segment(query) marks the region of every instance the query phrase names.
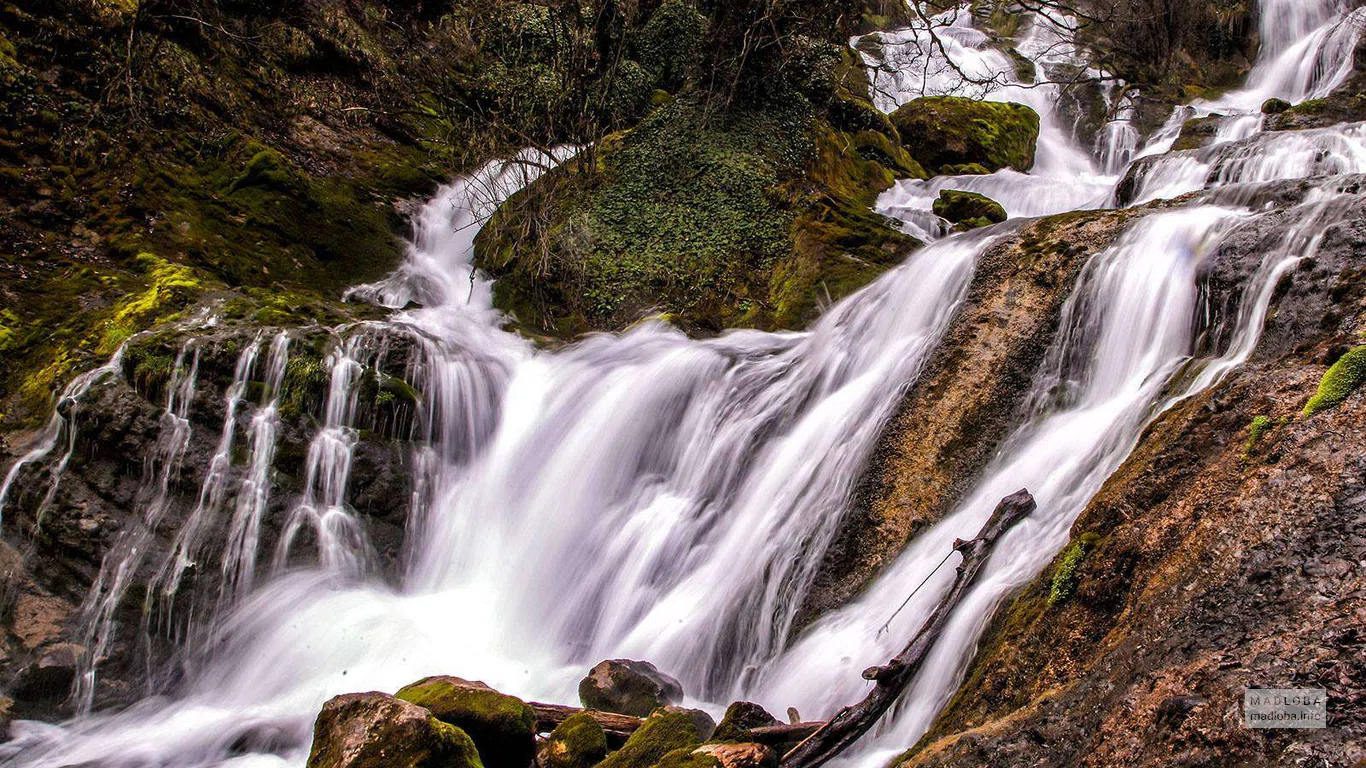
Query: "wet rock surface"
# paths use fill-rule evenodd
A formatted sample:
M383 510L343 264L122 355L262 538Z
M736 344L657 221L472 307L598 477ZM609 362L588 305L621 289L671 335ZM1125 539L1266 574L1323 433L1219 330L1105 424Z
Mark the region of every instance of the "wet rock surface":
M318 716L307 768L483 768L474 744L464 732L437 719L428 710L381 693L370 692L338 696L327 702Z
M409 685L398 691L395 698L426 708L436 718L460 729L473 739L486 768L526 768L536 755L536 718L532 709L519 699L496 691L482 682L473 682L450 676L433 676Z
M650 662L620 659L604 661L595 666L579 684L580 699L586 708L641 717L646 717L656 709L681 702L683 698L683 689L677 680L659 670Z
M1306 418L1302 411L1330 364L1363 328L1359 201L1321 227L1322 247L1278 282L1261 345L1248 364L1205 393L1175 406L1147 430L1133 453L1071 528L1073 539L1091 541L1071 576L1076 588L1065 600L1050 599L1049 591L1064 556L1006 603L989 628L963 686L922 742L903 757L901 766L1154 766L1180 764L1353 766L1366 757L1366 648L1359 628L1366 619L1366 586L1359 565L1366 560L1366 461L1358 447L1366 432L1365 392L1354 390L1341 404ZM1247 688L1321 688L1328 692L1328 728L1310 731L1254 730L1243 725L1243 694ZM1254 269L1288 224L1272 215L1234 233L1211 258L1209 279L1216 293L1232 296L1227 287Z

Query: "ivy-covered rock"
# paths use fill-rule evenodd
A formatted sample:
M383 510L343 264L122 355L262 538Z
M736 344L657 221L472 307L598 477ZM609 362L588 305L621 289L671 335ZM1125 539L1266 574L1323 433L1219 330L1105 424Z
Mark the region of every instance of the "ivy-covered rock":
M590 768L603 760L609 754L605 731L589 714L581 712L572 715L554 729L539 750L537 757L537 768Z
M441 721L423 708L382 693L370 692L337 696L325 703L315 723L313 741L308 760L308 768L484 768L471 738L458 728Z
M490 768L525 768L533 761L536 751L535 738L536 720L534 711L518 698L498 692L481 682L473 682L450 676L432 676L398 690L396 698L426 708L438 719L461 729L473 739L484 764Z
M956 224L972 223L971 228L987 224L1004 222L1007 218L1007 213L999 203L979 193L954 190L942 190L939 197L933 202L933 212L938 216Z
M1033 167L1040 123L1038 114L1028 107L1020 104L992 102L945 96L916 99L900 107L891 117L900 134L903 145L923 167L942 170L948 167L975 163L993 171L1005 168L1027 171Z

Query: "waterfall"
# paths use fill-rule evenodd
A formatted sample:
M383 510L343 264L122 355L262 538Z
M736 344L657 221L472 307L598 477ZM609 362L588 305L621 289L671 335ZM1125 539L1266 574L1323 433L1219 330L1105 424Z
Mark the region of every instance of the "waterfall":
M542 350L503 328L488 281L472 264L473 236L503 200L574 150L493 163L441 189L416 216L407 260L390 278L349 292L393 311L387 321L338 329L325 361L328 393L305 460L302 494L290 504L275 553L261 552L286 381L292 360L288 333L257 337L238 357L215 453L157 584L169 605L188 569L210 551L206 534L227 512L217 602L187 654L185 679L123 712L87 714L57 727L19 721L0 755L17 765L219 765L236 760L301 766L319 705L338 692L394 689L431 673L461 674L526 697L572 701L576 682L591 663L616 656L647 658L681 679L697 705L716 708L739 696L821 717L862 694L861 669L888 657L925 617L949 578L939 571L882 635L877 629L958 538L974 534L998 499L1024 485L1038 498L1039 511L1007 535L935 646L905 705L853 759L871 767L917 740L956 688L990 613L1012 589L1034 578L1067 541L1071 524L1151 421L1174 403L1213 385L1252 354L1280 277L1316 249L1337 192L1309 195L1282 241L1250 279L1222 350L1198 350L1200 274L1214 248L1264 215L1230 199L1138 215L1112 246L1090 257L1063 309L1059 332L1034 380L1025 415L954 510L919 536L859 598L794 635L793 619L848 508L848 496L903 394L918 379L968 293L979 259L1022 225L1019 221L954 236L922 213L941 188L981 190L1019 217L1105 205L1138 140L1120 128L1106 129L1101 167L1055 119L1054 92L1015 81L1015 65L959 10L942 17L944 46L959 68L913 53L925 30L883 33L878 52L859 47L878 68L878 106L887 110L916 95L962 89L957 69L1005 82L988 97L1027 102L1042 114L1038 169L900 183L877 204L934 241L799 332L736 331L700 341L656 321ZM386 333L415 340L406 375L420 398L412 429L411 492L403 567L392 582L380 577L362 518L346 504L360 437L357 400L364 375L382 368ZM1214 186L1362 171L1359 125L1293 135L1252 133L1209 149L1146 161L1139 199ZM87 704L129 576L142 565L149 534L165 516L189 434L199 348L193 340L180 349L135 526L110 551L86 609L89 655L78 693ZM49 497L75 448L74 404L89 388L118 370L118 354L109 364L73 381L37 447L10 471L0 492L0 510L19 477L47 465ZM1018 46L1036 65L1084 65L1065 20L1034 21ZM1334 12L1293 16L1321 42L1345 35L1340 7L1315 3ZM1297 44L1289 33L1264 40L1267 72L1286 67ZM239 428L249 412L245 466L231 466ZM1286 0L1266 0L1262 13L1306 8ZM1200 164L1168 175L1163 162ZM1336 78L1326 64L1313 89ZM252 403L247 383L265 383Z
M77 425L81 400L94 385L112 376L121 375L124 348L122 344L115 353L105 364L73 378L60 395L50 418L38 439L36 446L19 458L8 471L0 487L0 523L3 523L3 513L21 476L28 470L50 459L53 453L60 448L62 453L47 471L48 475L43 496L35 511L35 524L40 525L44 515L54 499L63 476L76 449Z
M166 399L157 440L150 455L145 457L143 490L137 501L141 512L133 527L122 534L104 558L101 569L82 607L83 643L86 650L81 661L74 698L80 711L88 711L93 703L96 668L107 654L116 622L116 614L133 578L148 554L150 541L172 503L172 485L178 478L184 453L193 434L188 412L194 399L201 350L192 338L182 346L175 360L171 378L166 387Z

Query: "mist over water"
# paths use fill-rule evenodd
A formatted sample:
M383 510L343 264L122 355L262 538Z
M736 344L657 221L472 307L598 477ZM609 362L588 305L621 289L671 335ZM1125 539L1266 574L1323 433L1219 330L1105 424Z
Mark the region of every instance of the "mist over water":
M957 686L991 611L1013 588L1033 578L1067 541L1071 523L1161 409L1212 384L1252 353L1277 278L1314 250L1327 208L1316 198L1251 280L1227 349L1196 355L1200 269L1221 240L1258 214L1233 206L1194 205L1147 215L1087 263L1064 309L1060 333L1034 381L1026 414L955 510L919 536L863 595L794 636L792 623L881 430L937 346L965 296L980 256L1019 223L950 236L927 210L941 188L981 190L1019 217L1106 206L1138 140L1116 127L1096 152L1080 147L1056 116L1057 89L1012 84L983 95L1031 105L1043 118L1036 170L900 183L878 206L934 241L801 333L736 332L698 341L658 322L544 351L502 328L488 283L471 265L474 235L499 203L573 150L492 164L442 189L416 216L409 258L392 277L352 293L394 309L389 321L343 328L328 360L326 417L310 446L304 495L295 501L278 550L261 552L260 530L279 425L278 383L250 402L246 380L281 381L289 356L289 334L265 332L243 351L224 405L227 418L249 424L244 479L229 485L219 464L234 455L233 428L226 424L188 523L160 568L151 602L172 598L186 563L205 547L198 515L229 515L221 590L200 635L187 641L187 677L176 689L119 713L92 713L60 726L21 722L3 753L13 765L299 766L305 761L313 718L326 698L342 692L396 689L428 674L456 674L531 699L572 702L585 669L605 657L644 658L680 679L697 705L716 710L738 697L820 718L863 695L862 668L888 659L925 619L952 576L941 568L883 633L878 629L958 539L974 535L1001 496L1027 486L1039 509L1003 539L967 600L958 608L900 710L847 761L873 766L916 741ZM357 370L382 356L385 333L411 334L421 350L413 377L422 395L405 568L395 585L380 580L364 526L343 503L351 483ZM1265 0L1263 53L1245 91L1220 109L1270 97L1304 99L1346 76L1356 38L1338 3ZM1286 135L1260 133L1260 123L1198 161L1207 169L1176 173L1140 195L1144 200L1227 184L1364 171L1358 126ZM198 352L190 339L175 369L141 513L149 530L164 513L166 484L184 448ZM951 71L915 58L923 29L884 34L876 94L885 111L921 94L959 90ZM147 556L134 531L112 551L86 613L93 648L102 647L129 573ZM989 76L1016 71L962 13L943 39L962 70ZM1067 26L1028 25L1017 45L1041 74L1048 63L1085 64ZM60 409L27 463L52 461L57 483L74 445L70 407ZM72 403L119 367L117 359L74 382L63 397ZM318 552L311 568L286 568L299 541ZM0 491L0 510L20 469L14 468ZM91 666L78 693L85 696L99 668ZM1273 11L1294 24L1266 25Z

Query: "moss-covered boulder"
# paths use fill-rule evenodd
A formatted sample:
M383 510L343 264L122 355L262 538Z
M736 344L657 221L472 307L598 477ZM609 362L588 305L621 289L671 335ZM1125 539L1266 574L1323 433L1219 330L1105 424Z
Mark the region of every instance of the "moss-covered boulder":
M600 764L601 768L649 768L656 765L667 755L676 750L691 749L700 745L709 734L700 729L697 719L687 710L660 710L646 719L620 749L610 755Z
M1005 168L1027 171L1033 167L1040 123L1038 114L1028 107L1020 104L991 102L946 96L915 99L900 107L891 117L900 134L903 145L923 167L940 170L948 167L975 163L993 171Z
M1172 147L1172 151L1180 151L1198 149L1204 147L1212 142L1225 118L1219 114L1203 117L1193 118L1185 122L1177 138Z
M382 693L370 692L337 696L325 703L315 723L313 741L308 760L308 768L483 768L473 740L460 729L439 720L426 709Z
M1286 112L1293 106L1290 103L1282 99L1276 98L1271 98L1264 102L1261 108L1261 112L1268 115L1279 114Z
M714 742L748 742L752 737L749 730L758 727L778 725L779 720L756 703L741 701L730 704L711 738Z
M955 190L943 190L933 204L933 212L938 216L956 224L970 224L970 228L987 224L1004 222L1007 218L1007 214L1002 205L987 197L978 193Z
M606 735L600 724L589 714L582 712L572 715L554 729L539 750L537 757L537 768L590 768L603 760L608 755L608 745Z
M641 717L645 717L658 708L681 702L683 698L683 689L677 680L661 671L650 662L621 659L603 661L596 665L580 683L578 689L581 702L589 709Z
M461 729L473 739L483 762L489 768L525 768L533 761L536 751L535 739L536 719L534 711L520 699L498 692L481 682L473 682L450 676L432 676L398 690L396 698L426 708L438 719Z

